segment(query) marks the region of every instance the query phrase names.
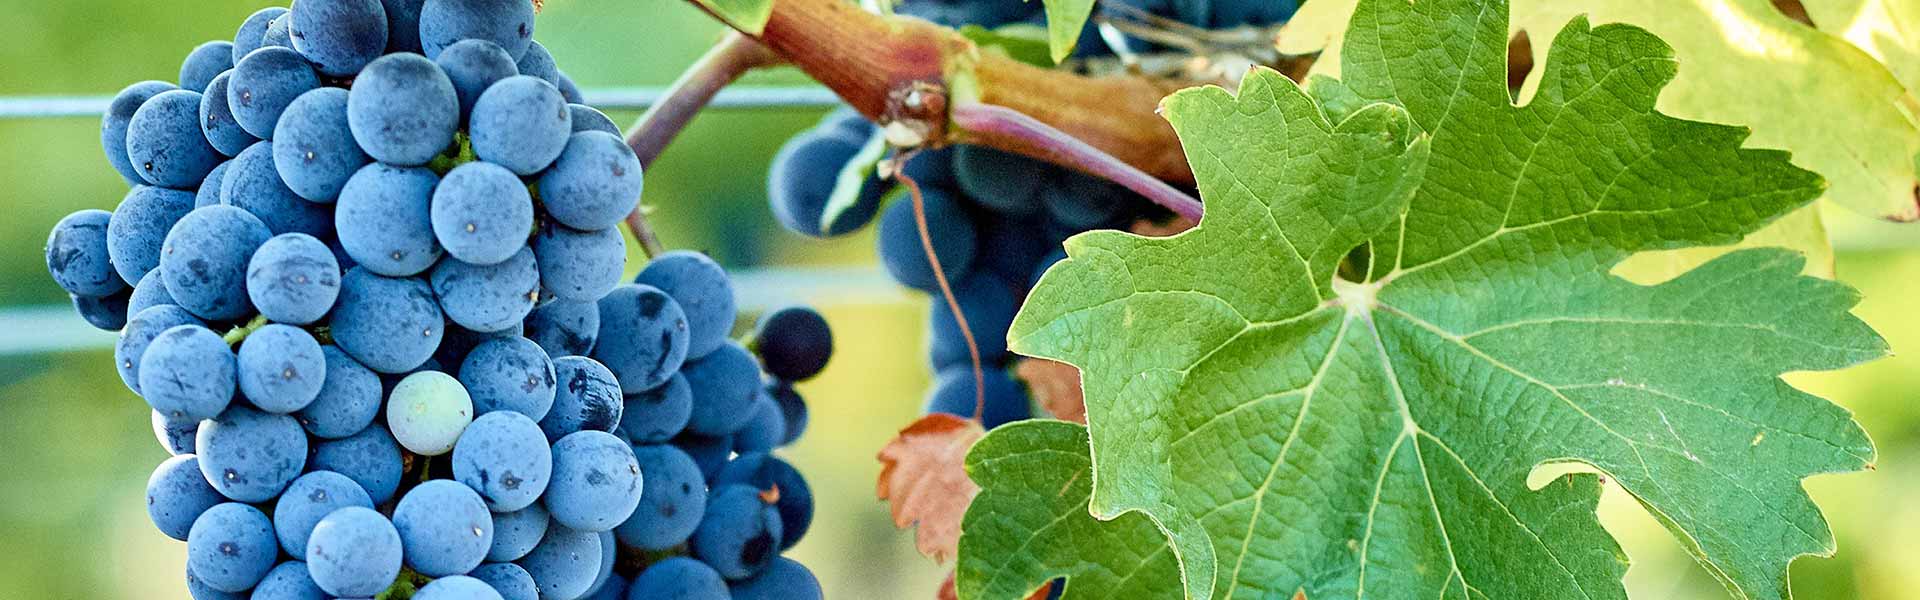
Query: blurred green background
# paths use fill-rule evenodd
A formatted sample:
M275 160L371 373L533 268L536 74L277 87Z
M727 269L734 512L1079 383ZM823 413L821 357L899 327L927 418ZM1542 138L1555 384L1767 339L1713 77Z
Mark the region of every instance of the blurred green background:
M120 385L107 350L0 356L0 544L0 598L183 598L184 545L158 534L147 520L142 499L148 472L166 456L152 439L146 406ZM792 554L818 572L830 598L930 598L945 570L913 553L911 534L893 529L885 506L873 498L877 451L896 430L917 416L929 375L922 357L925 298L825 279L804 300L822 307L835 327L840 352L822 377L801 387L812 407L812 427L787 456L809 476L820 512L808 536ZM1807 485L1832 522L1840 547L1837 558L1798 560L1791 573L1798 598L1920 598L1920 469L1913 460L1920 455L1920 360L1907 353L1845 372L1795 375L1792 382L1853 409L1880 446L1877 472L1813 478ZM826 243L780 231L765 209L764 173L780 142L817 120L820 109L771 109L709 113L699 118L647 175L646 201L667 246L707 251L729 267L838 266L873 270L871 231ZM176 78L179 61L194 44L229 37L245 15L272 2L231 0L185 2L0 0L0 96L110 94L134 80ZM0 219L0 308L63 306L67 298L46 278L41 253L47 230L63 215L81 208L114 208L127 188L100 156L96 118L0 120L0 171L6 216ZM719 36L720 27L684 2L664 0L549 0L535 33L582 88L665 85ZM1920 346L1920 317L1909 302L1920 293L1920 229L1894 229L1842 214L1828 215L1841 247L1838 274L1865 294L1857 312L1889 338L1897 354ZM1727 595L1623 494L1613 491L1603 506L1603 518L1635 559L1628 583L1637 598L1723 598ZM792 85L807 81L792 70L750 75L745 85ZM630 123L635 113L614 113L617 122ZM39 333L0 330L0 337Z

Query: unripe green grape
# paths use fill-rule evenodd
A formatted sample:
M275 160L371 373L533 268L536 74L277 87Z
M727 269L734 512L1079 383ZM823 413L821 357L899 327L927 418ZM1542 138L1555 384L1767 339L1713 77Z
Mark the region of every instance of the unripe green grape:
M436 456L449 452L472 419L473 408L470 396L462 384L452 376L436 371L422 371L407 376L392 389L387 410L387 422L398 443L409 451L419 455Z

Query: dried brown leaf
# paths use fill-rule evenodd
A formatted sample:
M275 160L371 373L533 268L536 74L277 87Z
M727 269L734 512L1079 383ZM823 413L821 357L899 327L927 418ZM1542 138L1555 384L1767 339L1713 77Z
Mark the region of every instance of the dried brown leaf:
M1043 359L1027 358L1019 361L1015 369L1016 376L1025 381L1031 393L1043 408L1057 419L1086 424L1086 411L1080 377L1078 369L1065 363Z
M937 600L957 600L956 584L955 579L956 573L951 570L942 583L936 594ZM1050 581L1047 585L1043 586L1030 595L1027 600L1043 600L1048 597L1054 584ZM1304 600L1304 596L1298 596L1293 600Z
M878 458L883 466L878 480L877 497L889 502L894 524L903 529L917 523L916 546L920 552L941 564L956 556L962 520L967 507L979 490L963 469L966 452L986 433L978 422L947 414L935 413L924 417L905 428L879 452Z

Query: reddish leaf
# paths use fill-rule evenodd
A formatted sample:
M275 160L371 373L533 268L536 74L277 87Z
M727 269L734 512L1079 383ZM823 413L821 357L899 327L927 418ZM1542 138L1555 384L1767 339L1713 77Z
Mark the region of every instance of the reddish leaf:
M937 592L936 600L957 600L955 573L950 571ZM1044 600L1050 593L1054 583L1050 582L1037 590L1026 600ZM1304 595L1296 596L1295 600L1304 600Z
M1019 361L1015 370L1015 375L1026 382L1032 394L1042 407L1057 419L1086 424L1086 412L1079 371L1071 365L1051 360L1030 358Z
M1175 216L1163 222L1158 222L1148 219L1136 219L1133 224L1129 227L1129 231L1134 234L1152 237L1165 237L1175 235L1193 228L1197 224L1193 221L1182 217Z
M941 564L955 556L965 510L979 490L967 475L963 466L966 452L986 433L978 422L937 412L922 418L906 428L877 455L883 465L878 482L878 498L889 501L895 526L903 529L917 522L917 549Z

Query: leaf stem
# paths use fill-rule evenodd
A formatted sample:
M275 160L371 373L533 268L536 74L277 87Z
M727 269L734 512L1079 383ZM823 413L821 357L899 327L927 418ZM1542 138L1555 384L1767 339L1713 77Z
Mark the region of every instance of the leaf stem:
M963 103L953 107L951 114L954 122L970 132L989 133L1002 137L1022 140L1030 147L1049 154L1048 160L1106 178L1142 195L1178 215L1196 221L1200 220L1203 210L1201 202L1163 181L1115 157L1052 126L1011 108L983 103Z

